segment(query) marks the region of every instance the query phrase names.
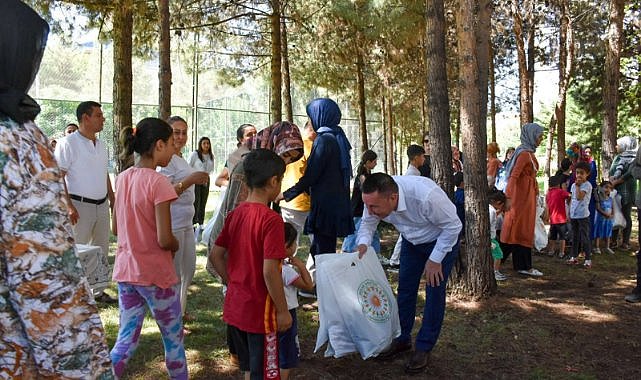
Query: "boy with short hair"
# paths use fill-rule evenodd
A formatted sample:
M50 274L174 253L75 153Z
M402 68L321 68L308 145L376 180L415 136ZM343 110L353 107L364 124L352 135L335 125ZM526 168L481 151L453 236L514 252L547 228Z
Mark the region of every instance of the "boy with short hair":
M549 189L546 195L546 202L549 214L550 223L549 236L550 245L549 243L550 254L553 255L555 251L558 247L558 257L562 259L565 255L565 237L567 233L567 219L566 204L571 194L562 188L563 174L557 174L549 178Z
M258 379L268 375L278 375L279 369L277 340L277 331L285 331L292 325L292 318L287 307L280 267L282 260L286 257L284 235L284 225L281 216L267 206L280 194L281 183L285 169L285 162L271 150L263 149L255 149L247 154L243 162L249 194L246 201L242 203L227 216L224 226L212 249L213 265L227 287L223 310L223 319L230 326L231 338L238 353L240 370L245 372L245 378Z
M592 193L592 186L587 180L591 170L590 166L587 162L581 161L576 164L575 169L575 181L571 188L570 217L573 234L572 253L567 263L571 265L579 264L577 258L580 247L585 254L585 260L584 265L587 269L591 267L591 251L590 226L589 217L590 215L589 208L590 197Z
M404 175L416 175L420 177L421 173L419 169L425 162L425 152L424 148L415 144L413 144L407 147L407 155L409 163L408 167Z

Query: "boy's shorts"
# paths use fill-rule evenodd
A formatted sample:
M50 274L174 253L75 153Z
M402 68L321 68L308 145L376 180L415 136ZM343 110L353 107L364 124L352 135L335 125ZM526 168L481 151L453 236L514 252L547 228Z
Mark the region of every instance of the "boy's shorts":
M565 240L565 239L567 232L567 223L562 223L564 224L554 224L550 225L549 234L549 239L552 240Z
M278 334L279 342L279 365L281 369L287 369L296 368L299 363L299 346L297 330L297 319L296 308L288 310L292 317L292 326L287 330Z
M237 352L239 361L239 367L241 371L246 372L250 371L253 374L259 375L262 379L264 370L264 348L265 334L259 334L243 331L234 326L229 325L229 330L233 344L233 345Z

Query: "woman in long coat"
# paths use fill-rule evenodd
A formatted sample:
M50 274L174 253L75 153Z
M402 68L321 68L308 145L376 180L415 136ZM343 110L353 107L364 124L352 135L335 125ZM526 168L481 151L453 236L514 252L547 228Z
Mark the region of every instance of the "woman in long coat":
M341 118L341 113L339 107L333 100L324 98L314 100L307 105L306 110L314 130L318 134L313 144L305 173L294 186L282 193L284 198L287 202L303 192L309 192L311 197L311 209L306 222L304 230L305 234L314 234L310 250L312 257L324 253L332 253L336 251L337 237L344 237L354 233L354 225L351 209L349 185L352 172L350 156L351 146L339 125Z
M508 183L506 189L506 194L510 201L510 209L506 212L500 238L502 243L507 245L504 255L504 260L511 252L513 256L513 268L523 275L542 276L541 272L536 269L532 268L532 256L531 251L534 241L534 237L537 199L539 192L536 177L539 167L538 162L534 153L543 138L543 129L540 125L533 123L522 125L520 140L521 144L514 153L506 168Z

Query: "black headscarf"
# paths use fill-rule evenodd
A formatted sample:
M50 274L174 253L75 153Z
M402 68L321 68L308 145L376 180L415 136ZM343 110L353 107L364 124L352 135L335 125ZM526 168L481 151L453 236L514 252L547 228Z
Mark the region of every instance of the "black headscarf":
M48 24L33 10L20 0L1 0L0 5L0 112L4 113L17 122L22 123L34 119L40 111L40 107L27 93L35 78L45 49L49 28Z

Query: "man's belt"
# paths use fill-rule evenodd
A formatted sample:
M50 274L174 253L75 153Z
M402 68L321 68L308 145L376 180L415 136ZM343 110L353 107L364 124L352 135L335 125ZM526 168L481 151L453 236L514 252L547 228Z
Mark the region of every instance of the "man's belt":
M101 199L97 200L85 197L80 196L73 194L68 194L71 199L86 203L94 204L99 205L103 203L107 200L107 196Z

